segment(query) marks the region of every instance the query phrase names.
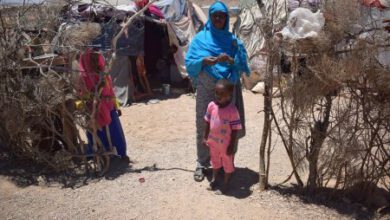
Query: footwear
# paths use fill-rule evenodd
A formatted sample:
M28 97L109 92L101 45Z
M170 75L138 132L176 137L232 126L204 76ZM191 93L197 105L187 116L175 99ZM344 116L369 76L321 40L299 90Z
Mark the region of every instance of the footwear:
M228 188L224 187L221 187L223 188L219 189L216 191L215 192L216 195L227 195L228 191Z
M121 156L122 161L127 162L125 163L130 163L130 159L127 155L122 157Z
M203 181L205 176L204 173L203 168L201 168L197 167L194 173L194 180L198 182L199 182Z
M210 191L215 191L217 187L217 183L214 179L214 181L211 181L208 188L206 189Z

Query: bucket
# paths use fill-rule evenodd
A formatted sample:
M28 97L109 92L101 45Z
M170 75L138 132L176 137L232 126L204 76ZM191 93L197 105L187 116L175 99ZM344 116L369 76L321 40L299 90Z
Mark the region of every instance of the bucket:
M163 84L162 86L162 90L163 94L167 96L170 95L170 85L168 84Z

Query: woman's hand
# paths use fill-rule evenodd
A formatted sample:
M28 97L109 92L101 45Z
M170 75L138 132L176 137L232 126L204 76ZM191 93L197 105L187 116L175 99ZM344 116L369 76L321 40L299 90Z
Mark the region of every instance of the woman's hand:
M220 54L217 58L219 63L220 62L226 62L230 64L233 64L234 63L234 59L225 53Z
M210 66L214 65L218 62L218 58L216 57L207 57L203 59L203 63L204 65L208 65Z

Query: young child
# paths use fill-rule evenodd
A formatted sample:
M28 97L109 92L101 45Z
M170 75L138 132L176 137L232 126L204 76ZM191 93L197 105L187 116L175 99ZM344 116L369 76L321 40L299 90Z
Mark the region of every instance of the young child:
M93 147L97 145L97 139L93 140L96 135L105 149L109 151L111 147L115 147L119 156L127 161L129 160L126 150L126 141L119 117L121 113L119 109L113 89L111 75L104 74L105 68L105 61L103 56L97 49L91 48L87 48L84 52L80 54L80 79L79 86L81 98L85 99L88 112L93 113L93 107L94 99L97 98L96 112L94 116L95 122L88 130L87 133L88 144L87 153L92 154L96 149ZM98 93L96 98L95 95L96 89Z
M206 127L204 135L204 142L205 146L209 147L213 174L210 184L209 190L215 190L217 185L216 180L219 171L223 167L225 173L223 186L220 193L226 193L228 189L228 185L231 175L234 171L233 156L234 158L234 145L237 139L237 131L242 129L239 113L235 105L231 103L234 86L226 79L221 79L216 83L215 90L215 101L209 103L205 117Z

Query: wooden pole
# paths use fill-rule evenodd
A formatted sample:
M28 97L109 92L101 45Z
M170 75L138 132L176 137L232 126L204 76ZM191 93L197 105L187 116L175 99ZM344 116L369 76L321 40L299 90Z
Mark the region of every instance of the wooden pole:
M265 6L262 0L257 0L257 3L261 12L266 19L261 28L264 33L265 38L266 42L266 47L268 52L266 73L265 76L264 109L264 122L261 141L260 145L259 173L259 187L260 191L266 190L268 183L267 170L265 160L265 155L267 143L267 140L270 134L271 125L272 117L271 119L272 111L272 97L273 79L274 55L274 43L272 39L272 21L268 18L266 13Z

